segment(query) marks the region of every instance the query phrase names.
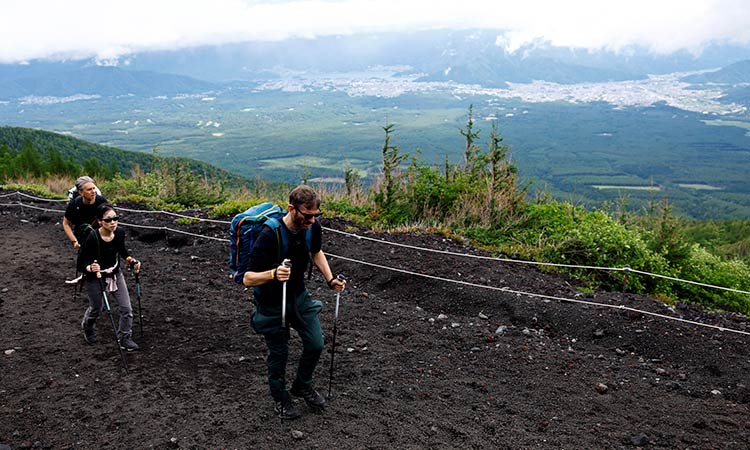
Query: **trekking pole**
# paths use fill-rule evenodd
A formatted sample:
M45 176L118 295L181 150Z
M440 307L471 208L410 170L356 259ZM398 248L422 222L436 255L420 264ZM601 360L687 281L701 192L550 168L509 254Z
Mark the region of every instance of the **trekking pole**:
M286 327L286 318L287 288L287 283L285 280L282 284L282 329ZM282 266L287 267L291 267L291 263L289 259L286 259L282 262Z
M135 285L136 295L138 306L139 322L140 334L141 340L143 337L143 319L141 303L141 287L139 279L139 270L133 270L135 281Z
M73 302L75 302L77 301L78 289L80 282L75 282L74 285ZM78 279L79 275L79 273L77 269L76 268L75 276L74 280Z
M84 281L82 277L78 282L74 284L74 286L73 301L76 302L77 300L79 285L81 286L81 290L82 292L83 284ZM78 256L80 253L80 249L79 249L77 254L75 263L76 265L75 276L74 280L77 280L79 277L79 273L77 265Z
M100 272L96 272L96 275L99 281L100 287L102 291L103 300L104 302L105 310L109 317L113 328L115 339L116 345L120 354L122 361L126 374L128 374L127 361L119 342L117 338L117 330L108 300L106 293L106 288ZM98 261L94 261L95 263Z
M336 292L336 301L334 319L332 339L331 352L331 361L329 375L328 398L331 398L332 385L334 366L335 346L337 331L337 323L339 312L340 292ZM336 277L340 280L344 281L347 279L342 275L340 274Z

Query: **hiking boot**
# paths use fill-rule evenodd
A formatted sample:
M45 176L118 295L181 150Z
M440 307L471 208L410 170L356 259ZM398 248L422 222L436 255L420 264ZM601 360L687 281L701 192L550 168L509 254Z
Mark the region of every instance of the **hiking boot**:
M321 410L326 407L327 403L324 397L320 394L311 386L303 387L299 385L293 384L290 393L295 396L304 398L305 402L309 407L314 409Z
M139 347L132 339L128 334L127 336L123 336L119 341L120 348L129 352L136 351L140 349Z
M294 404L290 396L285 392L283 396L281 401L276 402L275 410L279 417L283 420L291 420L299 418L302 414L300 408Z
M87 324L84 319L81 324L83 330L85 342L89 344L93 344L97 342L97 337L95 325L94 326L95 321L89 320L90 324Z

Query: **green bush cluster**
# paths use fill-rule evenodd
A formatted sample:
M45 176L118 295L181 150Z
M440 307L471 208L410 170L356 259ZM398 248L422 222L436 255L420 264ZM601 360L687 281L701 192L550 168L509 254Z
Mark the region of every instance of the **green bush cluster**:
M64 195L58 192L53 192L46 186L38 184L24 184L10 183L8 184L3 184L1 187L6 190L17 190L27 192L42 198L59 199L63 199L67 198L67 195Z
M322 210L326 216L339 216L357 222L364 223L364 218L368 218L371 208L365 205L355 205L347 199L342 197L334 197L330 198L326 198L324 203L322 206Z
M716 286L728 287L737 290L750 291L750 267L744 262L736 259L732 260L726 260L712 254L696 243L692 246L690 256L682 268L680 278ZM741 312L745 314L750 314L750 300L748 295L729 291L725 291L691 284L675 283L674 290L678 298L720 309Z
M650 293L669 301L692 301L713 307L746 313L750 311L750 295L700 287L660 277L638 274L627 269L686 279L746 291L750 288L750 269L744 261L719 258L698 245L693 245L685 239L682 222L671 215L671 209L665 205L658 215L650 214L628 221L622 213L618 222L607 210L589 211L571 204L543 198L536 202L525 201L526 189L517 187L517 169L507 158L507 146L503 145L495 126L486 152L476 145L480 133L474 127L470 109L466 127L459 132L466 138L464 165L445 164L443 168L427 165L414 158L404 167L407 156L392 144L393 130L391 125L385 127L386 137L383 149L383 175L373 186L363 202L345 196L327 204L329 208L342 212L359 214L364 224L393 228L419 226L442 228L469 238L482 248L524 259L578 266L623 269L611 270L580 268L563 269L592 286L641 293Z
M246 198L244 199L229 199L212 207L209 213L209 217L216 218L223 218L232 217L237 214L246 210L252 206L269 200L254 198Z
M476 144L480 131L475 128L471 106L465 128L458 130L465 139L464 159L463 164L451 164L447 160L443 168L433 167L419 161L419 151L406 168L401 165L409 156L391 143L393 124L383 127L386 134L382 153L383 173L372 192L372 199L376 209L371 213L374 219L386 225L420 224L428 226L443 225L451 227L460 227L476 225L502 227L517 220L526 190L517 186L517 168L508 156L509 147L503 143L496 125L491 130L489 143L485 151Z
M133 170L130 178L125 178L119 173L99 183L100 187L110 200L130 198L130 202L140 198L140 202L159 209L170 210L197 208L216 204L222 201L226 194L223 183L217 183L205 178L200 178L176 160L157 160L158 164L148 173L143 172L138 165Z
M589 212L566 203L552 203L541 205L530 205L526 224L517 234L516 239L527 244L541 246L539 253L544 261L564 264L616 268L632 268L655 273L669 274L670 268L663 256L650 249L642 234L616 222L611 216L602 211ZM667 292L669 287L659 280L648 277L628 276L626 284L623 272L585 269L574 269L570 271L583 278L596 281L608 288L627 289L637 292Z
M741 259L747 263L750 263L750 220L740 220L710 221L684 221L681 225L686 236L693 242L699 243L713 253L724 257Z

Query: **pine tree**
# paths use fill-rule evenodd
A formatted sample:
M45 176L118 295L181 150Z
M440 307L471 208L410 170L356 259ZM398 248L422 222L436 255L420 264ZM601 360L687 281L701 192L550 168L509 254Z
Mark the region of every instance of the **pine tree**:
M389 124L383 127L386 134L384 144L382 150L383 172L383 177L384 181L381 192L382 195L381 204L385 209L389 208L394 200L397 189L396 173L400 165L408 156L407 154L399 154L400 150L398 146L394 146L390 144L391 132L393 128L394 124Z
M38 151L34 147L32 143L29 139L26 139L19 155L18 160L18 164L17 166L20 174L38 177L42 176L45 172L43 165L42 159Z
M47 154L47 169L48 173L55 175L64 175L67 173L65 160L63 158L61 153L54 148L50 147Z
M464 167L467 172L473 172L476 167L476 161L479 148L474 143L479 137L479 130L475 131L473 129L474 124L473 115L473 105L469 105L468 117L465 129L459 129L459 131L465 139L464 158Z
M5 182L6 179L12 177L16 175L16 156L7 145L3 144L4 145L0 145L0 182Z

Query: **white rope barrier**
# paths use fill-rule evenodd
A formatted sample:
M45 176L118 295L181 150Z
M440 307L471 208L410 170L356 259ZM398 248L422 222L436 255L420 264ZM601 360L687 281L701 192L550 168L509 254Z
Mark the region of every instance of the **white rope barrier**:
M615 267L609 267L591 266L529 261L460 253L443 250L432 249L388 241L380 239L364 236L324 227L325 230L334 232L356 238L415 250L449 255L454 256L521 264L584 269L608 271L613 271L630 272L690 284L750 295L750 291L741 290L698 282L634 269L627 266L619 268Z
M750 294L750 292L736 289L703 283L689 280L685 280L677 278L664 275L640 271L635 269L627 268L627 271L640 274L666 279L674 281L692 284L704 287L717 289L729 291L742 294Z
M18 191L17 191L12 194L8 194L11 195L16 194L22 196L32 199L41 201L52 202L66 202L70 201L67 198L63 199L55 199L43 198L34 196Z
M731 332L750 336L750 332L712 325L680 318L638 309L621 305L612 305L576 299L539 294L515 290L504 287L482 285L469 282L425 274L386 266L345 257L326 252L326 255L355 263L401 273L450 283L459 284L472 287L492 290L520 295L524 295L529 297L547 299L607 308L630 311L661 318L671 320L687 323L693 325L716 329L720 331Z
M724 332L730 332L750 336L750 332L712 325L634 308L623 305L612 305L562 297L551 296L510 289L506 287L489 286L415 272L367 262L326 252L327 255L346 261L390 271L451 283L473 287L527 296L531 298L538 298L561 301L620 310L624 310L703 327L715 329ZM228 239L219 238L197 234L167 227L130 224L122 222L122 225L137 228L170 231L195 237L222 242L229 243ZM0 204L0 206L24 206L34 209L57 212L65 212L60 210L44 208L23 204L19 202L11 204ZM457 253L456 256L474 256ZM427 251L432 249L416 248ZM139 210L129 210L136 212L144 212ZM480 258L495 259L487 257ZM381 242L388 243L386 240Z
M120 222L121 225L144 229L150 229L157 230L170 231L175 233L188 235L193 237L206 239L229 243L228 239L219 238L197 234L164 226L154 226L140 225L132 224L124 222Z
M203 222L217 223L224 224L230 224L231 222L227 221L217 220L197 217L180 214L163 210L159 210L149 211L130 209L121 207L117 207L117 211L118 210L129 212L143 213L148 214L164 214L178 217L182 218L191 219Z
M444 254L454 256L488 260L503 262L560 267L598 270L621 271L628 270L625 268L618 268L594 266L576 265L530 261L486 256L461 253L444 250L431 249L407 244L398 243L370 237L364 236L324 227L325 230L337 233L358 239L362 239L389 245L422 251Z
M50 212L54 212L64 214L64 210L55 209L39 207L34 205L21 203L22 202L15 202L17 203L4 204L0 204L0 206L18 206L22 208L27 208L45 211Z
M415 250L468 258L480 259L501 262L531 265L538 265L552 267L571 268L593 270L624 272L629 272L698 286L749 295L750 291L741 290L684 279L633 269L628 266L622 267L610 267L566 264L522 260L506 258L493 257L433 249L388 241L347 232L326 227L321 227L325 230L362 240L368 240L374 242ZM138 210L117 207L123 211L150 214L165 214L205 222L228 224L232 222L188 216L163 210L155 211ZM39 200L54 201L65 201L43 199L16 191L16 193ZM22 204L19 200L18 204L2 206L32 206ZM179 230L170 230L180 234Z

